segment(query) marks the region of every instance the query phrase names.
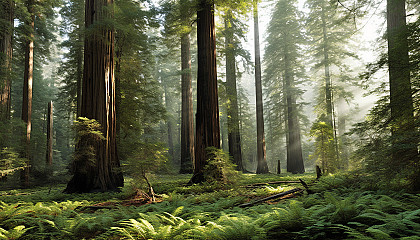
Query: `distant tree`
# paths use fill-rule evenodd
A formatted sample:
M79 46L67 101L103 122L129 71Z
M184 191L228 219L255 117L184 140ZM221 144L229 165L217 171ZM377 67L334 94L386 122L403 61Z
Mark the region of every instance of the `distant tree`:
M256 161L256 154L255 150L256 142L256 126L255 105L251 103L248 97L250 95L244 87L239 84L238 87L238 106L239 122L239 126L241 137L242 158L243 160L244 171L255 171L257 166Z
M157 128L160 121L164 118L165 110L163 106L162 97L163 92L157 77L154 76L156 68L154 52L157 44L154 35L156 34L157 22L155 18L155 9L146 9L143 2L135 2L128 0L116 0L114 4L115 8L114 16L115 30L115 65L116 109L117 116L116 125L118 152L118 157L122 162L132 156L138 145L147 143L154 144L163 140L156 137Z
M358 81L350 76L350 71L346 63L350 59L357 59L357 56L352 52L350 41L355 32L352 18L356 16L348 13L359 14L357 9L350 11L338 2L333 2L326 0L306 0L306 6L310 9L305 24L310 42L309 53L312 57L313 63L313 69L322 71L320 78L320 84L316 108L319 120L331 125L333 129L335 146L336 158L340 159L337 132L338 128L336 119L337 112L334 107L339 97L344 98L349 95L344 88L340 89L340 84L348 87L352 85L351 80Z
M168 2L163 8L166 15L165 24L165 37L168 38L167 45L169 45L175 49L179 49L180 44L181 78L181 143L180 147L181 155L180 173L193 173L194 151L194 131L192 91L192 76L191 53L191 41L190 36L192 29L194 10L194 5L192 1L188 0L180 0L172 3Z
M282 80L282 84L283 96L283 100L280 104L286 107L286 116L287 132L286 136L287 152L287 171L294 173L302 173L305 171L303 161L300 126L298 118L299 112L299 108L296 101L303 92L297 88L297 81L303 77L304 71L301 61L301 46L304 42L303 34L298 30L301 29L300 14L292 2L285 0L281 0L275 6L269 26L268 31L266 54L267 62L266 78L275 78L271 82Z
M181 19L184 30L181 35L181 65L182 77L181 81L182 97L181 136L181 164L180 173L193 173L192 163L194 162L194 135L193 114L192 91L191 55L190 50L191 46L190 39L192 10L190 1L183 0L179 2L182 10L182 19Z
M224 39L224 46L221 52L225 56L226 82L224 85L226 93L226 110L229 153L233 158L233 161L236 165L238 171L243 171L241 137L239 123L240 123L238 105L238 79L240 78L240 74L238 64L239 59L243 60L246 63L250 62L249 52L243 49L241 45L241 39L246 39L243 34L246 30L241 17L245 15L249 9L247 9L247 5L242 6L236 2L229 2L220 8L224 23L224 27L220 34Z
M60 26L60 34L65 40L61 43L61 47L69 51L64 52L62 62L58 71L59 76L61 76L61 81L63 85L60 89L60 93L58 95L59 104L62 105L62 109L66 109L66 112L73 117L76 116L80 116L81 104L81 87L83 76L83 65L84 31L84 0L72 0L65 3L60 10L60 14L62 18L62 23Z
M256 109L257 131L257 168L256 173L261 174L268 173L269 171L266 158L266 150L264 130L263 102L262 95L261 70L260 49L259 36L258 13L258 1L256 0L253 2L254 10L254 37L255 59L255 78L256 100Z
M90 159L84 159L73 164L73 176L64 192L70 193L77 192L106 191L113 190L123 186L123 178L122 174L119 170L120 165L117 153L116 136L115 84L114 73L114 31L109 25L105 24L107 20L112 19L112 0L102 1L86 0L85 9L87 18L85 20L86 28L90 30L85 37L84 58L84 68L82 92L81 116L91 119L97 120L100 125L103 139L87 140L93 148L94 155L94 164L86 165L84 162ZM77 148L84 147L79 144Z
M52 165L53 161L53 129L54 131L53 124L53 103L51 100L48 104L47 121L47 142L46 159L46 163L50 166Z

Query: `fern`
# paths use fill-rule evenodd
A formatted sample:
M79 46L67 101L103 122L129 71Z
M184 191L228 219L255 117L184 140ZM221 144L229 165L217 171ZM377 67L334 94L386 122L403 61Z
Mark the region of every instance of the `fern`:
M14 229L6 230L0 227L0 239L6 239L4 240L13 239L17 239L23 235L27 230L30 230L27 227L26 229L24 225L20 225L13 228Z

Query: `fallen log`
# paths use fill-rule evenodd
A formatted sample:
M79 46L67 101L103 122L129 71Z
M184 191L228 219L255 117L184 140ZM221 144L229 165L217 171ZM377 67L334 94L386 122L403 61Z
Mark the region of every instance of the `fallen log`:
M257 200L253 202L245 203L238 206L240 207L247 207L252 206L259 203L273 199L279 198L287 195L299 192L302 192L303 190L299 188L295 188L284 192L273 195L262 199Z
M273 184L280 184L297 183L302 183L299 181L273 181L275 182L259 183L251 184L244 187L249 188L251 188L261 186Z

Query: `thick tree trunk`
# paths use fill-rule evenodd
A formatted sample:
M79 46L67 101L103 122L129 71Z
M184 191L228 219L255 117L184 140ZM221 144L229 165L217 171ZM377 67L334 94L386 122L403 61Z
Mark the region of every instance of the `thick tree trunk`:
M198 56L197 101L196 124L195 156L194 169L194 175L191 180L192 184L204 181L203 170L207 162L206 148L211 147L220 148L220 138L219 119L217 79L216 60L216 41L214 15L214 3L206 0L200 0L199 7L197 14L197 34Z
M225 43L226 65L226 89L228 105L227 106L227 117L228 134L229 154L233 157L234 163L237 167L237 171L243 171L242 156L241 145L241 141L239 127L238 103L237 98L237 89L236 72L235 47L233 30L231 26L231 22L233 17L231 12L229 11L226 16L225 23Z
M258 164L256 174L263 174L269 172L267 163L266 158L266 151L264 131L263 103L262 96L261 70L260 55L259 33L258 16L258 6L256 0L254 3L254 34L255 56L255 78L256 100L256 107L257 129L257 160Z
M47 146L46 159L46 163L51 166L53 161L53 103L51 100L48 104L47 124Z
M408 52L408 43L407 39L408 33L406 22L405 0L387 0L387 27L388 49L389 82L390 84L390 102L392 126L392 134L393 140L392 145L392 156L395 167L400 168L406 167L411 161L418 162L418 157L417 148L418 140L415 136L416 130L414 122L413 105L410 77L410 68Z
M11 71L12 49L12 41L14 22L14 5L12 0L3 0L0 5L3 10L0 10L1 16L0 15L1 20L8 24L4 31L0 32L0 121L6 120L10 119L11 101Z
M21 118L26 124L25 152L26 164L23 175L23 185L28 188L29 184L30 164L31 158L30 149L31 127L32 103L33 77L34 55L34 21L35 17L34 12L34 2L31 0L29 0L27 4L28 11L30 15L30 21L26 23L29 27L29 39L26 43L25 56L25 62L24 79L23 90L22 111Z
M93 145L95 149L96 157L95 164L91 165L85 163L81 164L74 164L73 169L74 175L68 184L65 192L69 193L76 192L81 192L104 191L115 190L119 187L123 186L123 178L122 174L119 170L120 164L117 154L116 137L116 122L114 64L114 31L103 26L94 26L97 22L112 18L112 8L113 0L86 0L85 5L85 25L86 29L93 28L93 33L88 34L85 38L84 53L84 70L82 88L82 93L81 116L91 119L95 119L101 124L103 136L106 140L97 140Z
M182 76L181 80L182 96L181 137L181 163L180 174L193 173L194 151L193 112L192 93L192 82L191 65L190 42L190 33L181 36L181 66Z

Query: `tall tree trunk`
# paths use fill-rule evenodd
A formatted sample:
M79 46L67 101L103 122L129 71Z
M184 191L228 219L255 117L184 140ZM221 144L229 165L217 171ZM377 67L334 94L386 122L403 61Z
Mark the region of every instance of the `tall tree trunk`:
M393 139L392 146L393 150L392 154L393 162L397 168L407 167L409 161L418 160L417 146L418 140L414 137L416 130L414 122L412 92L410 78L410 68L408 52L408 43L407 39L408 33L406 22L405 0L387 0L387 27L388 49L389 82L390 84L390 100L392 127L392 135Z
M336 127L335 118L333 108L334 110L333 103L333 94L332 83L330 73L330 65L329 54L328 37L327 20L325 14L325 3L323 0L321 6L322 10L322 14L321 18L322 22L323 40L323 44L324 66L325 88L326 110L327 115L326 118L326 123L330 125L334 132L333 139L334 137L334 146L336 161L339 161L338 140L337 141Z
M207 159L206 148L211 147L220 148L220 135L219 120L218 97L216 61L216 41L214 15L214 2L206 0L200 0L199 5L199 9L197 13L197 34L198 56L197 101L196 124L195 158L194 167L194 175L191 180L192 184L205 181L203 172L204 168L207 163Z
M228 135L229 153L233 158L234 162L237 166L237 171L243 171L242 157L241 146L241 141L239 129L238 103L237 98L237 93L236 68L234 35L232 27L231 22L233 18L231 11L228 11L226 16L225 23L225 34L226 74L226 91L228 104L227 107L227 115Z
M65 192L69 193L78 192L104 191L115 190L123 185L123 176L119 169L120 165L117 153L116 138L115 80L114 79L114 31L104 26L94 24L113 17L112 8L113 0L86 0L85 5L85 29L92 28L93 33L88 34L85 38L84 53L84 70L82 88L82 93L81 116L91 119L95 119L101 124L104 140L98 140L92 144L96 155L96 160L94 164L87 164L81 161L73 166L74 175L68 184Z
M28 11L30 15L30 20L26 23L29 27L29 39L26 43L25 56L25 65L24 76L23 93L22 110L21 119L25 122L26 126L25 151L26 164L23 175L23 184L26 188L30 185L29 180L31 156L30 151L31 126L32 104L33 77L34 55L33 48L34 50L34 21L35 17L34 12L34 4L33 0L28 0L27 5Z
M324 2L323 0L322 5L322 14L321 18L322 20L323 42L324 67L325 88L326 110L327 115L326 117L326 121L329 125L333 127L332 100L332 89L330 73L330 67L328 49L327 25L326 20Z
M181 163L180 174L193 173L194 151L193 113L192 90L192 82L191 65L190 42L190 33L181 36L181 65L182 77L181 81L182 95L182 111L181 122L182 120L181 129Z
M303 173L305 172L302 153L301 140L300 128L298 118L298 110L296 104L296 98L294 88L294 82L292 70L291 65L292 63L290 58L287 53L287 49L284 49L285 54L284 58L285 72L285 89L287 109L287 117L288 141L288 147L289 147L287 159L287 171L294 173Z
M258 5L257 1L254 1L254 30L255 64L255 78L256 100L256 107L257 129L257 160L258 164L256 174L263 174L269 172L266 157L266 151L264 131L263 103L262 96L261 70L260 55L259 33L258 16Z
M51 166L53 161L53 103L51 100L48 104L47 123L47 146L46 159L46 163Z
M7 27L4 28L4 31L0 32L0 121L6 120L10 119L11 101L11 71L12 49L12 41L14 22L14 4L12 0L2 0L0 5L3 10L0 10L1 15L0 17L2 21L6 24L7 22Z

